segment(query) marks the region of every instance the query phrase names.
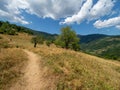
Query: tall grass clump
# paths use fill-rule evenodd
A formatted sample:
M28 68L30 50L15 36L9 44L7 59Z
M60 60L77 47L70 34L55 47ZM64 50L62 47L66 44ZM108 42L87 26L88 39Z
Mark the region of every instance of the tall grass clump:
M0 36L0 39L2 39L2 36Z
M2 49L0 53L0 90L5 90L5 88L7 88L11 83L15 83L13 82L20 77L23 73L21 70L22 67L23 69L24 64L27 60L26 55L22 50L14 48L11 49L11 48L7 49Z

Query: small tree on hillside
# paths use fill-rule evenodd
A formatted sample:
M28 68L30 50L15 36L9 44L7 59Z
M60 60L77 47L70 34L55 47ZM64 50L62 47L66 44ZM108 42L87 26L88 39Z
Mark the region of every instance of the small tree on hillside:
M44 40L42 36L37 36L33 37L31 41L32 41L33 44L34 42L34 46L36 49L37 44L43 44Z
M72 49L77 51L81 49L80 48L79 41L80 41L75 32L76 31L74 31L68 26L66 27L65 27L61 29L61 33L57 38L55 42L55 44L67 49Z

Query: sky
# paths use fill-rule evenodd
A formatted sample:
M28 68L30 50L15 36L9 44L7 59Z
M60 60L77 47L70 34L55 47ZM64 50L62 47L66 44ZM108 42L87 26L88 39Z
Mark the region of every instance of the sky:
M46 32L54 34L59 34L62 27L68 26L72 27L72 29L76 31L77 34L85 35L92 34L99 34L116 35L120 35L120 0L0 0L0 20L4 21L8 21L11 23L18 24L16 25L24 26L30 28L34 30Z

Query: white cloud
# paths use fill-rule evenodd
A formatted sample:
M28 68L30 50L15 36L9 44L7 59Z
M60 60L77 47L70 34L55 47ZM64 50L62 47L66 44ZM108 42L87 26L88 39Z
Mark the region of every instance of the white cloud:
M118 17L110 18L110 19L102 21L101 20L97 20L94 24L95 27L98 28L102 28L114 26L120 27L116 25L119 25L120 23L120 16Z
M33 0L35 1L31 0L26 0L29 5L28 11L29 13L37 15L39 17L44 17L42 18L49 17L53 19L65 18L65 17L73 15L73 14L78 12L80 7L82 4L82 2L85 0Z
M114 10L112 10L115 4L115 0L96 0L98 1L90 0L0 0L0 19L4 19L8 20L12 22L15 22L24 24L28 24L32 21L29 21L29 22L24 19L26 18L22 16L22 11L26 12L29 14L33 14L41 18L47 18L45 17L51 18L55 20L56 19L61 19L59 18L65 19L61 22L59 23L64 24L69 24L76 23L80 24L82 21L86 20L90 21L93 20L97 20L94 24L95 27L98 28L102 28L107 27L114 26L117 28L119 28L120 22L120 16L106 20L98 20L105 16L107 16L111 14L113 14Z
M30 14L33 14L38 16L39 17L44 18L48 17L54 19L56 19L65 18L65 17L73 15L73 14L78 12L80 7L81 7L83 1L86 1L84 0L0 0L0 10L5 13L9 13L9 15L5 14L7 15L0 15L0 18L7 18L7 19L12 21L14 22L18 22L23 24L27 24L30 23L24 20L26 19L21 18L21 13L22 15L21 9Z
M93 0L87 0L83 5L78 13L70 17L68 17L64 20L65 21L60 23L65 24L70 24L75 22L80 23L84 20L86 19L87 20L92 20L97 19L103 16L108 15L112 12L112 9L114 5L114 1L112 0L98 0L96 4L94 6L93 4Z
M120 25L117 25L116 28L119 29L120 29Z
M102 16L109 15L112 11L112 9L114 5L114 1L110 0L99 0L93 7L90 11L90 14L89 19L92 20L93 19L97 19L101 17Z
M80 23L87 17L88 17L89 10L91 9L93 3L92 0L87 0L83 5L79 12L71 17L66 18L64 22L61 22L61 24L70 24L75 22Z
M1 4L0 9L0 19L4 19L8 20L12 22L16 22L24 24L28 24L30 23L26 21L22 15L21 17L21 13L20 9L26 9L27 7L27 2L26 4L25 0L20 1L22 0L2 0L4 1L0 1Z

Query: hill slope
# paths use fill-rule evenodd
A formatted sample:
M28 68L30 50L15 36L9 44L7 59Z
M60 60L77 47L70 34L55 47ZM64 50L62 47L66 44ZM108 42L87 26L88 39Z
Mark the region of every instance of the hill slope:
M86 90L119 90L120 86L120 62L116 61L102 59L94 56L88 55L80 52L70 51L72 50L67 50L55 47L56 46L52 45L49 47L48 47L45 45L38 45L37 48L33 48L33 46L31 42L30 44L30 40L32 36L25 34L18 34L17 36L3 35L1 35L2 39L0 40L8 40L12 37L12 41L10 41L10 45L15 46L17 45L19 49L24 48L28 49L33 52L37 53L41 58L42 59L38 60L39 65L43 65L41 66L47 68L47 70L43 73L45 73L44 76L46 79L50 80L50 78L55 81L54 85L56 89L54 90L81 90L79 89Z
M81 46L82 51L86 52L90 54L96 55L102 57L111 59L120 60L120 36L106 36L106 37L91 41L87 43L82 43Z
M47 75L46 77L54 76L54 78L56 81L56 89L59 90L119 90L120 86L120 62L108 61L107 60L92 56L79 52L74 52L74 51L57 48L53 46L49 47L45 46L42 45L35 49L29 49L32 51L42 56L42 61L43 65L49 68L49 69L46 75Z
M78 36L80 39L80 43L84 43L84 44L94 41L98 40L102 38L108 37L108 35L100 34L92 34L90 35L78 35Z

